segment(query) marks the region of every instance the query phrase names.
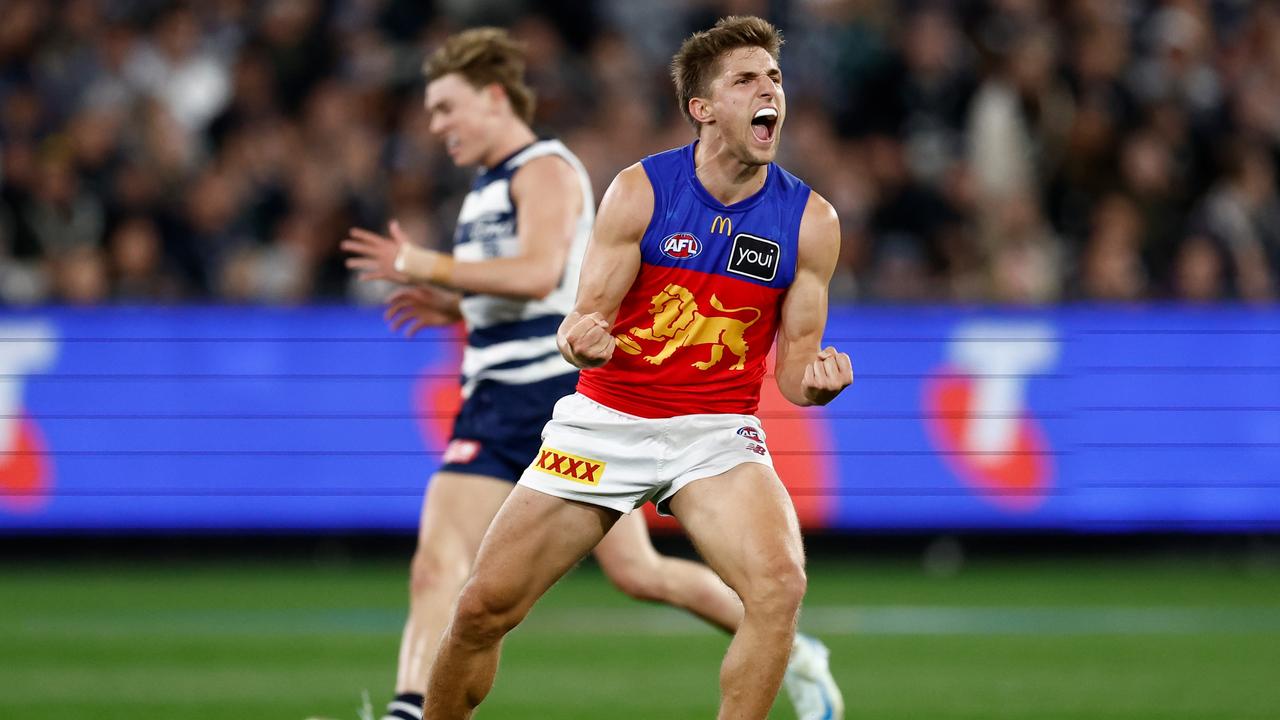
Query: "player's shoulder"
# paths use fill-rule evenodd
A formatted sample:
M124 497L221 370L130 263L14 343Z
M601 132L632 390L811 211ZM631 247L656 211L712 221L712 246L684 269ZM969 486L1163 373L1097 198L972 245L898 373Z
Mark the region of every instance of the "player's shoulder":
M804 212L803 222L812 224L819 227L838 227L838 215L833 205L818 192L810 190Z
M623 236L639 236L649 224L654 209L655 197L653 185L642 163L635 163L617 174L603 196L597 220L597 228L602 226L612 228Z
M628 166L618 173L613 182L613 186L617 187L619 191L627 193L644 192L652 193L652 184L648 172L641 161Z
M536 157L527 161L518 168L514 175L517 181L537 178L542 180L569 179L577 180L576 170L568 158L554 154L549 154Z
M815 191L810 191L800 223L798 243L801 265L834 265L839 251L840 239L839 219L835 209L830 202Z
M579 180L576 159L568 149L557 140L543 140L535 143L513 159L514 168L512 177L513 191L545 189L549 191L563 191L577 187Z
M681 175L685 174L692 165L690 157L692 146L686 145L649 155L641 160L639 164L652 182L659 183L675 180Z
M568 161L577 161L576 157L568 147L560 140L554 137L541 137L528 144L509 158L506 163L513 167L520 167L544 158L558 158Z

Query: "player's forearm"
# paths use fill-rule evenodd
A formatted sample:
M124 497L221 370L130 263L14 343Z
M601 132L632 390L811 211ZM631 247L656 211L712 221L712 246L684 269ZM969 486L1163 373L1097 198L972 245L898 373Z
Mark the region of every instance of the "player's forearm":
M809 353L793 353L784 357L781 352L775 369L776 377L776 382L780 392L788 401L797 406L806 407L818 404L825 404L825 402L817 402L806 395L803 382L806 367L816 359L817 355L816 350Z
M628 241L610 244L596 241L589 247L580 275L581 279L577 290L574 311L584 316L598 312L609 324L614 322L621 303L635 281L640 267L640 257L638 239L634 242Z
M539 300L555 290L563 270L563 263L546 259L533 259L523 256L476 261L455 261L452 256L406 244L402 248L396 260L396 270L403 273L416 283L446 287L470 293L488 294Z
M553 292L559 284L564 271L563 262L550 262L518 256L470 262L456 262L453 267L447 286L466 292L497 295L535 300L544 298Z
M577 315L582 316L598 313L612 323L616 317L625 289L621 292L611 289L607 283L599 286L579 285L578 293L573 310Z
M610 333L623 296L630 285L623 286L617 275L598 271L588 273L584 268L583 281L579 287L574 309L566 316L557 333L557 345L563 357L573 365L582 369L597 367L603 363L597 357L584 357L574 351L574 343L569 333L584 317L595 316L603 332Z

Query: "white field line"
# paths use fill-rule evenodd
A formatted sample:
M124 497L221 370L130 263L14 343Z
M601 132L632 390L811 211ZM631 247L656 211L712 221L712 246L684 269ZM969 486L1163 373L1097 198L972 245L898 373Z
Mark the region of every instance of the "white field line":
M822 636L999 635L1071 636L1098 635L1280 634L1280 607L1159 607L1091 606L1045 607L878 606L816 606L803 609L801 630ZM0 636L10 631L25 634L156 635L181 634L204 635L299 635L399 633L405 617L399 610L371 609L317 610L189 610L138 612L120 611L84 612L74 616L34 613L0 618ZM590 635L680 635L714 634L712 629L685 613L669 608L638 605L634 607L570 607L536 608L518 632L525 634Z

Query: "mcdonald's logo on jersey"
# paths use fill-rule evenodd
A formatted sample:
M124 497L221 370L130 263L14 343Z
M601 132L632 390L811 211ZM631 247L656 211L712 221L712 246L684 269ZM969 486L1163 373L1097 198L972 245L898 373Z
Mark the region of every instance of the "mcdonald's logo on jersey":
M721 233L728 235L732 235L732 220L726 216L717 215L711 223L710 230L711 234Z

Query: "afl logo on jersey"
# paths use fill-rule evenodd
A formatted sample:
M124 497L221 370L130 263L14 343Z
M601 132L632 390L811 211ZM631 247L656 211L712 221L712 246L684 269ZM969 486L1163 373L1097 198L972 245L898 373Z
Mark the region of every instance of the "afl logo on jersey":
M702 247L701 243L693 234L681 232L670 235L662 241L661 250L667 256L674 259L686 259L694 257L700 254Z

